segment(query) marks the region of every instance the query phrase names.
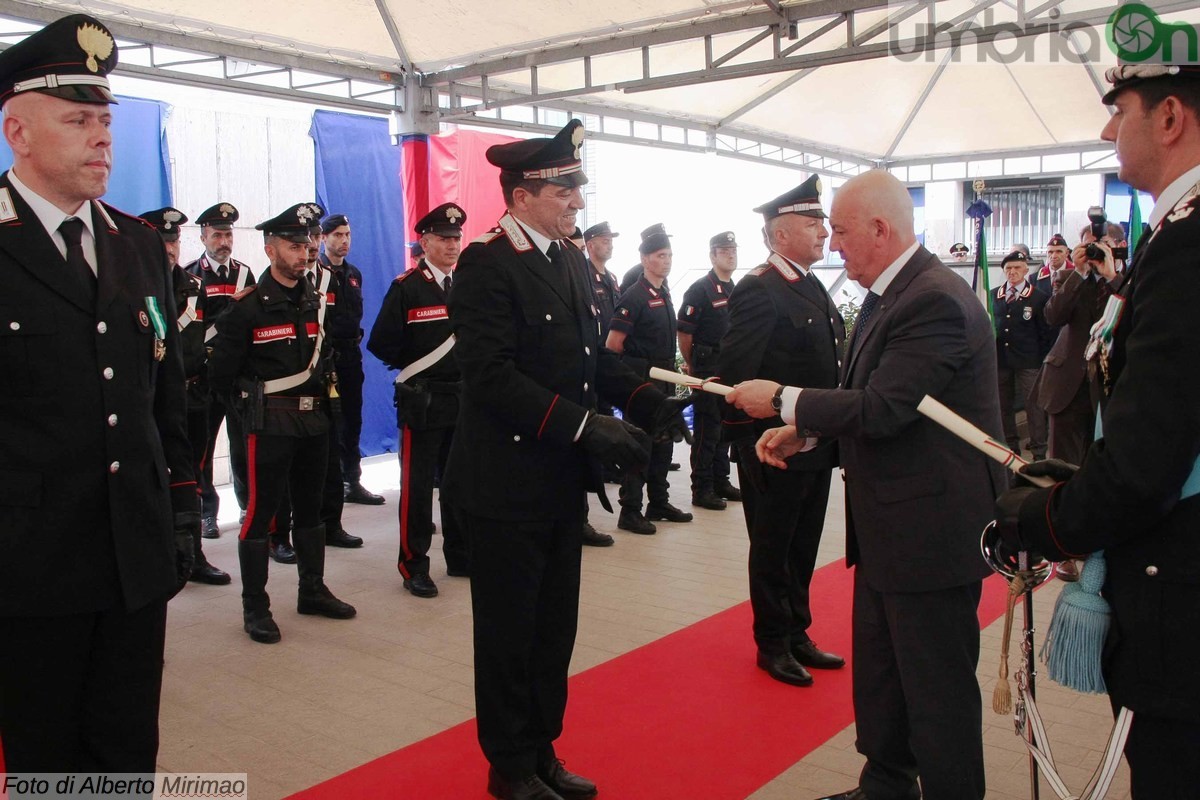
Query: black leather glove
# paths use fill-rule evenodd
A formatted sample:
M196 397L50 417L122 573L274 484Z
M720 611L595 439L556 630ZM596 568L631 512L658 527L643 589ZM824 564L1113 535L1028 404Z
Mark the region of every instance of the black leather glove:
M1040 489L1024 478L1028 477L1047 477L1057 482L1069 480L1078 470L1077 466L1058 459L1046 459L1033 462L1025 466L1016 476L1015 487L1000 495L995 504L996 524L997 532L1007 548L1014 552L1031 551L1031 545L1022 537L1019 525L1020 508L1029 496Z
M995 503L995 522L997 532L1007 548L1011 551L1017 552L1031 550L1021 536L1019 525L1020 509L1025 500L1039 489L1026 485L1022 485L1002 493Z
M1065 482L1074 476L1080 467L1058 459L1045 459L1030 463L1017 474L1019 485L1028 485L1028 482L1020 480L1021 476L1040 477L1048 477L1056 482Z
M195 562L194 539L199 537L201 521L199 512L183 512L175 514L174 525L174 535L177 581L176 593L181 590L191 576Z
M604 468L615 472L625 469L639 471L649 465L651 441L646 432L622 419L592 413L588 416L579 441L587 452L599 460Z
M676 442L686 441L689 445L693 444L693 437L681 412L694 402L694 395L690 393L681 397L668 397L660 405L655 413L653 423L652 436L655 442L661 442L669 440Z

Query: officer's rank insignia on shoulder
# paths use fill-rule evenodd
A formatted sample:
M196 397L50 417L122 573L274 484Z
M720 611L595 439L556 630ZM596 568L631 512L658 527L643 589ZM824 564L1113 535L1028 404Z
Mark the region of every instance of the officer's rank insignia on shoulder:
M790 282L795 282L801 280L801 276L783 257L776 253L772 253L768 260L768 264L772 265Z
M247 287L236 293L232 296L232 300L239 301L250 295L258 288L257 285L247 286Z
M501 229L497 227L490 230L482 234L470 243L488 244L495 239L502 233Z

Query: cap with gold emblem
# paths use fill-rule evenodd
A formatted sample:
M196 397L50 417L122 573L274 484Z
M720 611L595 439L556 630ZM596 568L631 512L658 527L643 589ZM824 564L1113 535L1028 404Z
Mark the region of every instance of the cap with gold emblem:
M966 244L959 242L954 244L950 247L949 251L952 256L965 255L969 253L969 249Z
M239 212L231 203L221 202L203 211L198 217L196 223L202 226L212 227L221 230L230 230L232 226L239 218Z
M289 208L275 217L258 224L254 228L263 232L264 237L275 236L299 243L309 243L311 229L318 226L319 221L324 214L324 209L316 203L299 203Z
M1028 264L1029 260L1029 257L1019 250L1015 250L1003 256L1001 263L1002 267L1011 262L1019 262L1023 264Z
M1064 237L1060 233L1055 233L1050 239L1047 244L1047 247L1061 246L1062 247L1069 247Z
M180 226L188 222L188 217L182 212L172 207L164 207L151 211L144 212L140 217L157 229L160 235L164 241L177 241L180 236Z
M580 150L585 137L585 131L581 121L572 118L553 138L533 138L489 147L486 153L487 160L502 170L503 177L522 180L543 180L553 184L572 188L586 184L588 180L583 171Z
M321 221L320 226L322 234L328 234L340 227L349 225L349 221L346 215L342 214L330 214Z
M1165 78L1175 78L1196 80L1200 78L1200 64L1161 64L1144 63L1140 64L1123 64L1107 69L1105 73L1106 80L1113 85L1111 89L1103 95L1102 102L1107 105L1113 105L1117 97L1124 89L1147 81Z
M621 234L612 232L610 225L607 221L603 221L592 226L584 231L583 236L585 242L589 241L594 238L601 236L607 236L615 238Z
M797 187L767 203L754 209L754 212L759 213L767 220L790 213L824 219L826 216L822 208L820 194L822 189L819 177L814 174Z
M76 102L103 104L117 103L106 76L116 67L118 59L116 43L107 28L93 17L77 14L61 18L0 53L0 106L18 94L33 91Z
M711 250L719 248L737 248L737 244L735 234L731 231L725 231L710 238L709 245Z
M417 222L414 229L419 236L429 233L445 237L462 237L462 224L466 222L466 213L461 207L454 203L444 203L429 212Z

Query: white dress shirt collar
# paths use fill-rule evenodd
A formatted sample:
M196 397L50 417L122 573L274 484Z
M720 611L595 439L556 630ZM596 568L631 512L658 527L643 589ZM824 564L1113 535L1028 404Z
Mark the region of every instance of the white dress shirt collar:
M876 278L869 291L881 297L904 266L911 258L920 245L918 241L914 241L903 253Z
M96 265L95 239L93 215L91 210L90 201L84 201L72 214L65 213L51 202L35 192L22 182L14 170L9 169L8 175L10 183L31 209L50 236L60 253L65 259L66 251L65 241L58 229L63 221L70 217L78 218L83 222L85 230L81 240L85 258L95 271Z

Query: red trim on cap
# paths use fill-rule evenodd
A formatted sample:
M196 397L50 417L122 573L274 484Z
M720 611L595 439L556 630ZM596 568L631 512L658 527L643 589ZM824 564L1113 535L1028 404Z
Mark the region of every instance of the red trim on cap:
M552 400L547 410L537 434L537 438L540 440L545 427L556 404L559 397L557 393Z

